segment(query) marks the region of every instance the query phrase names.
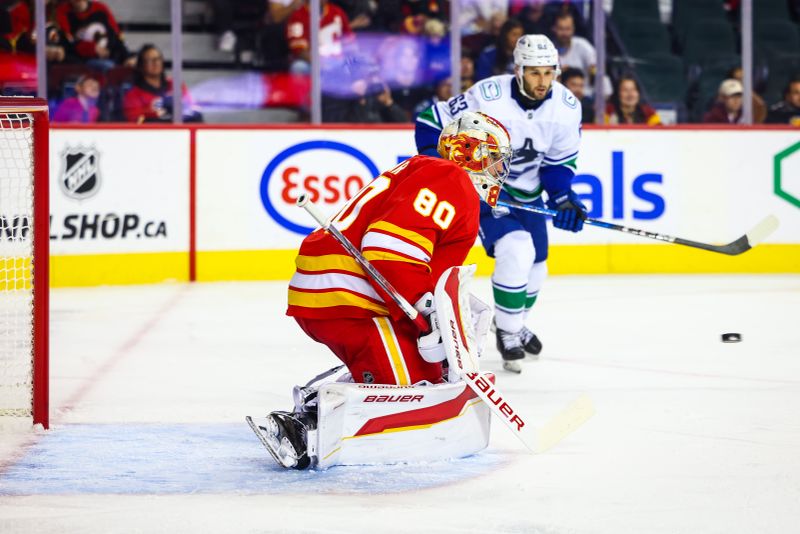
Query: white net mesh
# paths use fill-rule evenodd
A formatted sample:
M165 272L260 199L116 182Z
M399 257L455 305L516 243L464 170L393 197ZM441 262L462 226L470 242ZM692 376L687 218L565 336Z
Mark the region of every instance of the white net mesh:
M32 413L33 383L33 301L32 280L33 246L33 120L32 114L3 112L0 108L0 417L30 417Z

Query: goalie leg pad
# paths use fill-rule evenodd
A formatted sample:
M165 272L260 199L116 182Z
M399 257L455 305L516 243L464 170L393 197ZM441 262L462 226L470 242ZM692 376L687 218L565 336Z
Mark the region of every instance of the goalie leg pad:
M403 387L399 386L333 383L322 386L319 391L319 412L317 434L317 461L320 468L339 465L380 464L416 461L428 461L462 457L477 453L489 444L491 414L488 408L462 380L458 383Z

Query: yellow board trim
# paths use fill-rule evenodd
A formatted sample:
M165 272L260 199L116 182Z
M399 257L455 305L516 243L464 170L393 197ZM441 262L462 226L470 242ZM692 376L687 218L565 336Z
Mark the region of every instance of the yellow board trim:
M50 287L81 287L103 285L126 285L168 282L185 282L189 280L189 252L163 252L161 253L141 253L51 256L49 264L50 268Z
M388 316L388 309L384 306L375 303L367 299L345 291L331 291L310 293L288 289L288 305L299 306L309 308L324 308L338 306L355 306Z
M398 381L398 385L411 385L400 348L396 341L393 330L387 318L383 317L376 317L374 320L378 326L379 332L381 336L388 353L389 359L395 375Z
M410 263L420 265L426 268L429 273L431 269L428 263L422 261L416 260L390 252L384 251L377 251L369 250L364 253L364 257L369 261L396 261Z
M738 256L729 256L677 245L666 245L609 244L605 245L556 245L550 247L547 263L549 274L696 274L719 273L800 273L800 244L762 244ZM477 275L490 276L493 269L493 260L486 255L482 247L474 247L464 263L474 263L478 265Z
M550 274L561 274L752 273L800 273L800 244L762 244L739 256L727 256L676 245L658 245L615 244L611 245L551 245L548 263ZM50 261L50 287L67 287L156 283L170 281L188 281L188 252L183 252L74 255L51 256ZM295 271L296 249L271 250L206 251L197 253L197 281L289 280ZM465 262L478 264L478 276L491 275L494 262L485 253L481 247L474 247Z
M430 256L433 252L433 245L431 241L420 234L385 221L379 221L372 224L367 228L367 232L371 229L382 230L405 238L415 243L426 251Z

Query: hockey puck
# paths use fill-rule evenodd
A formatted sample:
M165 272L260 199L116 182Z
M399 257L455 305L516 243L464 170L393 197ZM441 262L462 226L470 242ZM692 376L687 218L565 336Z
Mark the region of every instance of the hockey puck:
M729 343L734 343L739 342L742 340L741 335L740 333L723 333L721 337L722 341L722 342Z

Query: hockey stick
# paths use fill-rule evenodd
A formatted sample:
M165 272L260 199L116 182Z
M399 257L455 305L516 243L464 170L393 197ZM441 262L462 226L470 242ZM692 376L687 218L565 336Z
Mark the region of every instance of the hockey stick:
M591 225L657 240L729 255L739 255L749 250L762 241L777 229L779 223L777 217L769 215L746 234L727 244L721 245L716 245L694 241L672 236L624 226L596 219L588 218L584 220L585 224ZM497 205L545 215L555 216L558 211L540 207L528 205L513 201L499 201Z
M581 403L575 402L553 418L539 430L529 426L524 418L497 389L494 383L488 376L478 372L466 372L462 367L456 370L471 389L532 453L543 452L558 442L586 421L594 412L588 397ZM310 200L307 194L300 194L295 204L305 209L323 228L328 231L398 305L410 319L416 323L423 322L422 332L428 329L427 321L380 273ZM540 435L542 439L537 446L537 439Z

